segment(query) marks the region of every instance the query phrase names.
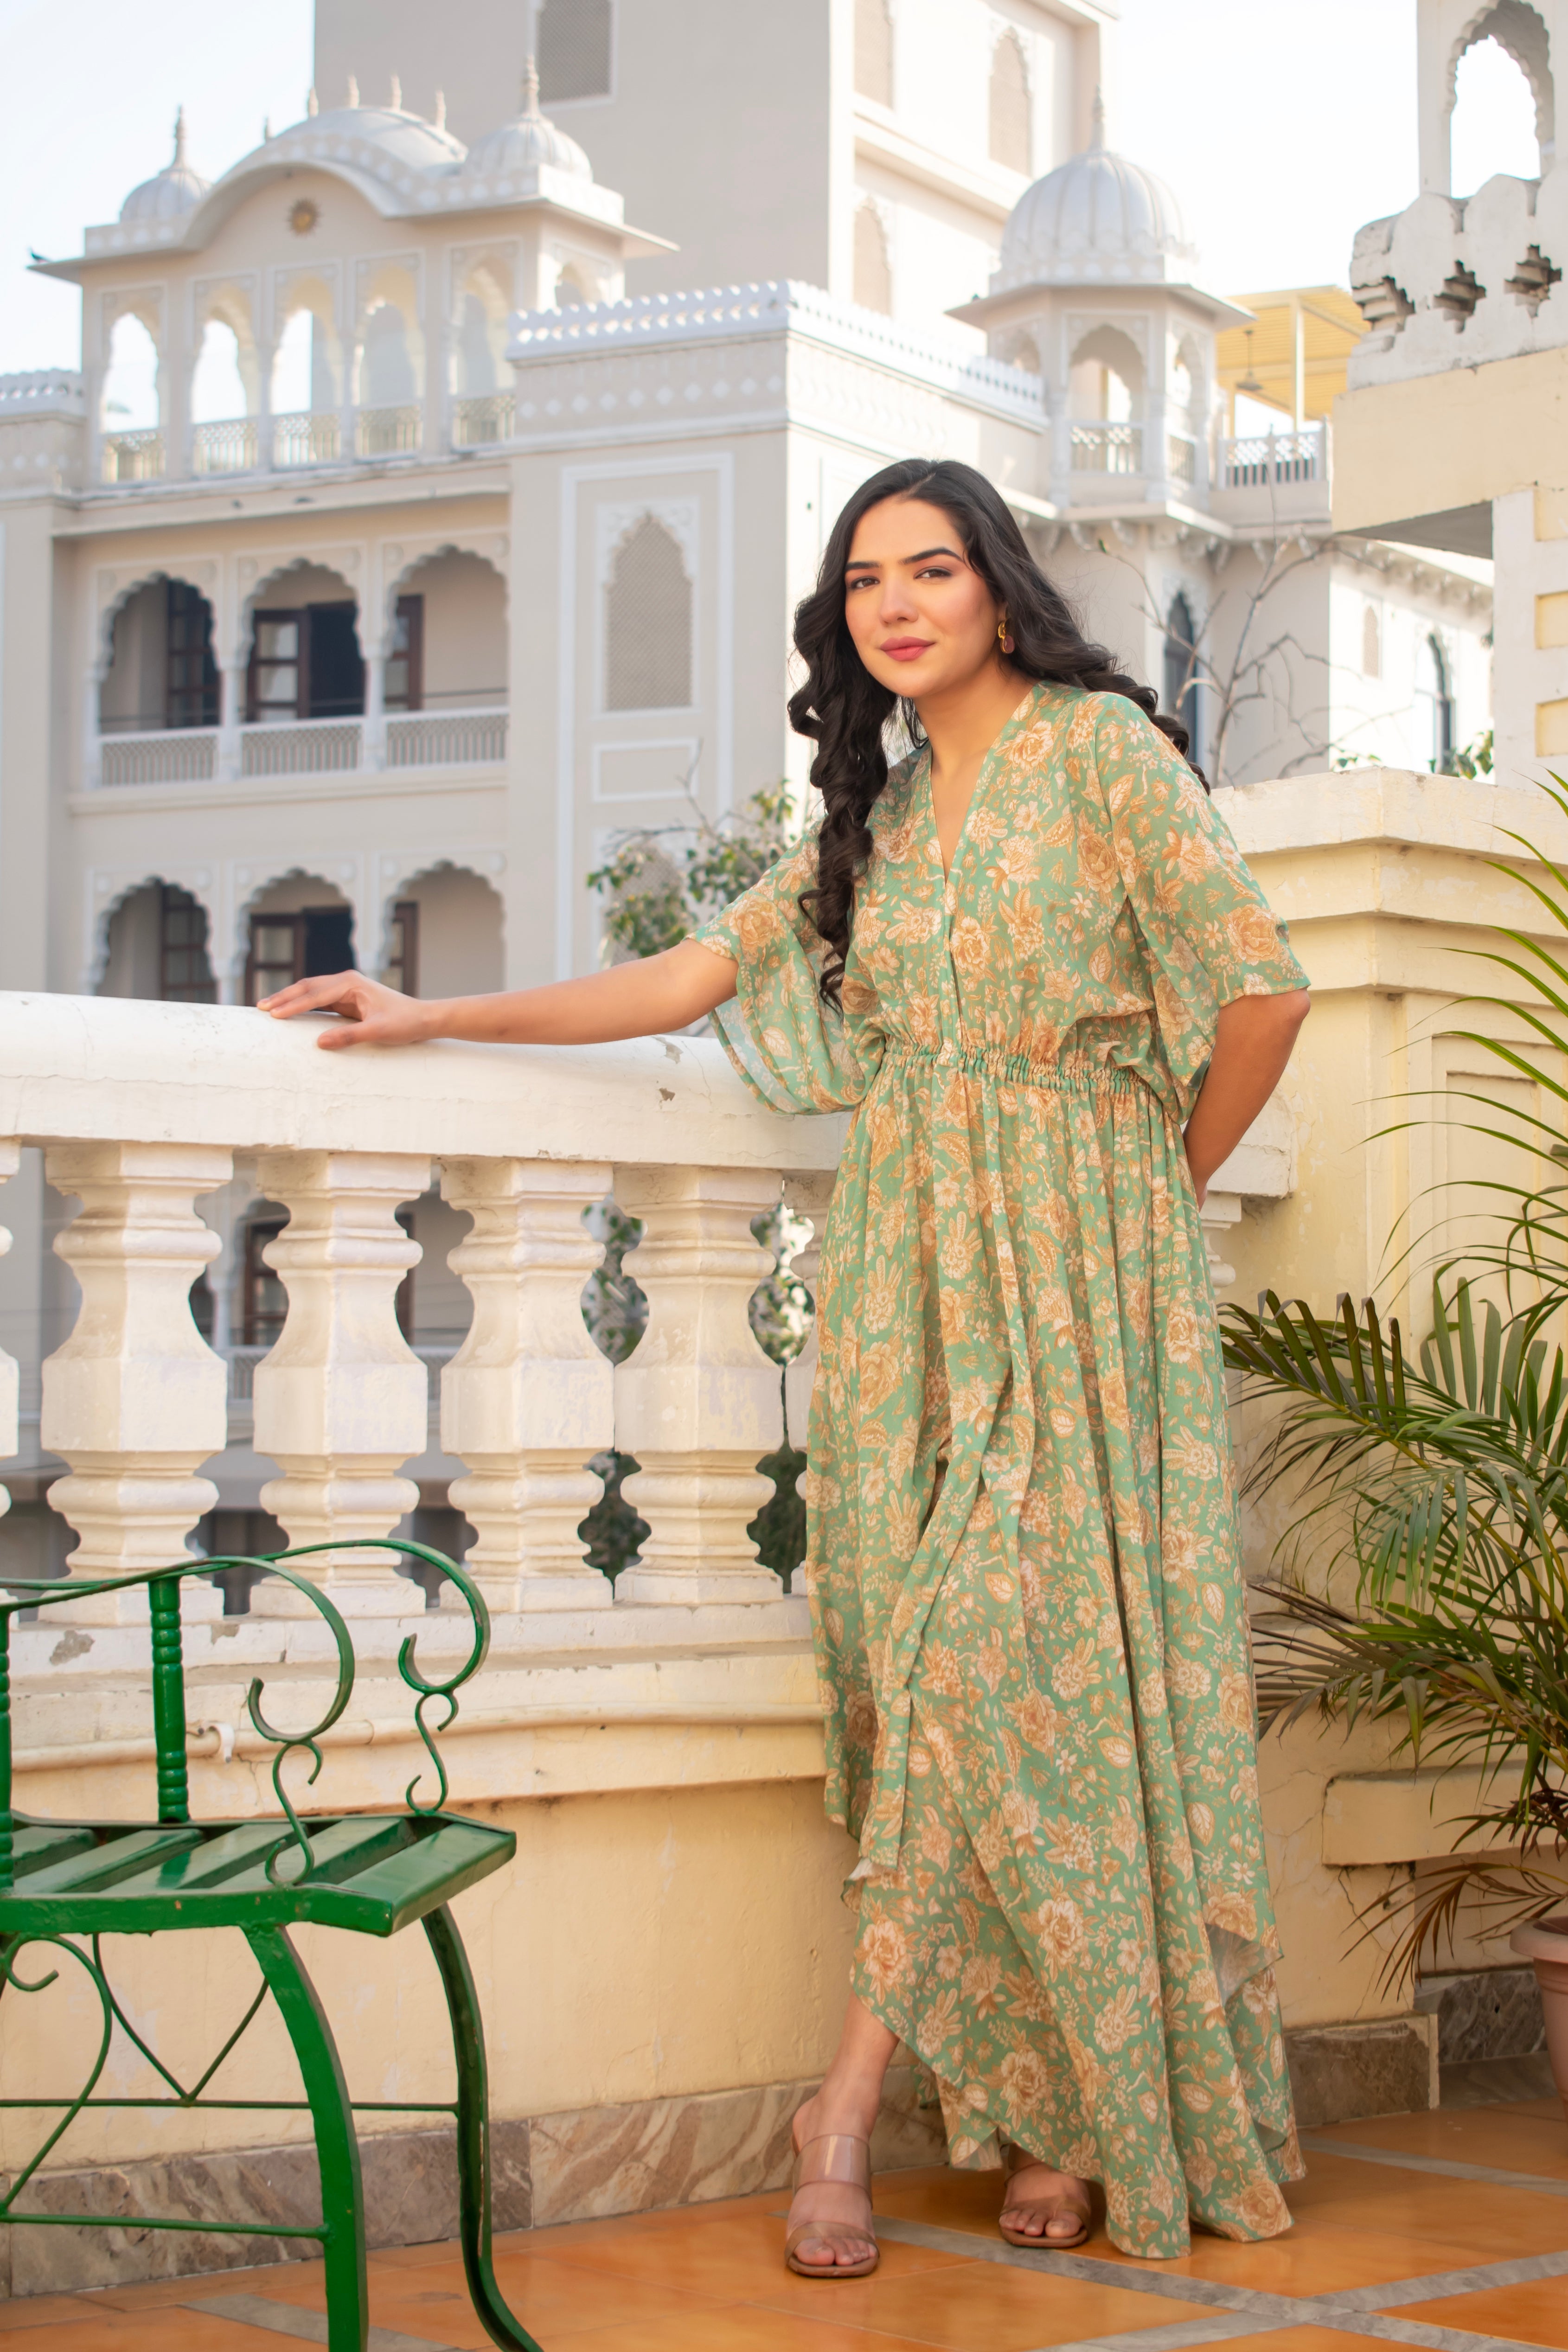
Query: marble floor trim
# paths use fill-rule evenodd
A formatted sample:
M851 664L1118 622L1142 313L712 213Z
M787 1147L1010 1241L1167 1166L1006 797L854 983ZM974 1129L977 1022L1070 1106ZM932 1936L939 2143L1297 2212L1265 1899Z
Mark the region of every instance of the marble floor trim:
M325 2315L252 2294L232 2294L189 2301L176 2307L277 2334L282 2337L325 2346L329 2344L329 2321ZM399 2331L371 2326L366 2336L366 2352L458 2352L458 2347L444 2345L425 2336L416 2338Z
M1568 2179L1406 2152L1343 2140L1313 2133L1301 2135L1301 2144L1305 2154L1320 2153L1404 2169L1485 2183L1494 2186L1527 2189L1535 2193L1568 2198Z

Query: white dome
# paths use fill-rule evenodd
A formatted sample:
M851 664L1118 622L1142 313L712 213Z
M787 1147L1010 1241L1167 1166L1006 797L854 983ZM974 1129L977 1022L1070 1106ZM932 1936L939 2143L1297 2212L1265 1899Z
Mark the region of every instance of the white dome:
M1089 147L1031 185L1014 207L1002 236L999 268L993 291L1040 281L1137 282L1165 280L1171 260L1190 267L1194 258L1174 195L1155 175L1103 146L1102 106L1096 101L1094 135Z
M539 111L538 71L530 56L525 72L520 113L476 142L467 153L465 175L490 178L529 172L541 165L592 182L592 166L584 151Z
M399 109L354 105L312 113L278 134L268 144L275 149L286 142L308 150L312 159L359 162L365 159L354 150L372 149L383 165L398 165L419 171L448 171L462 162L465 151L461 142L442 126Z
M119 217L123 224L173 220L193 211L208 193L209 184L187 163L183 108L177 112L172 161L162 171L132 190L121 206Z

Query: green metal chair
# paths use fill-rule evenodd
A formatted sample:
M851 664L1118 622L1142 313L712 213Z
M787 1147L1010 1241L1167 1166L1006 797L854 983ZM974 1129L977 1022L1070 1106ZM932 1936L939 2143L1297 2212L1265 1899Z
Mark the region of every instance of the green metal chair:
M326 2265L329 2352L364 2352L369 2324L364 2210L354 2112L451 2114L455 2120L462 2254L476 2314L491 2339L508 2352L540 2352L503 2301L493 2272L486 2073L482 2021L464 1948L448 1906L453 1897L513 1858L514 1835L441 1811L448 1786L434 1739L457 1716L457 1690L479 1669L488 1647L489 1620L483 1596L460 1567L423 1547L390 1538L366 1549L396 1549L439 1570L454 1582L471 1612L473 1643L457 1672L435 1681L418 1671L412 1634L399 1651L399 1674L415 1695L414 1719L437 1776L434 1800L422 1804L411 1781L402 1814L301 1817L283 1787L282 1766L294 1750L308 1751L320 1771L319 1737L342 1715L352 1691L356 1662L347 1623L324 1592L283 1563L329 1547L315 1546L262 1559L197 1560L96 1582L10 1584L0 1601L0 1991L39 1992L60 1974L21 1976L16 1961L26 1945L52 1945L90 1979L101 2009L101 2035L83 2087L68 2097L0 2100L0 2107L60 2110L60 2118L0 2197L0 2223L112 2227L113 2217L19 2210L17 2200L75 2118L88 2107L207 2107L311 2114L319 2165L322 2220L317 2227L224 2223L223 2233L318 2240ZM155 1823L40 1822L13 1811L9 1649L11 1622L22 1609L141 1585L149 1590L158 1811ZM261 1678L250 1683L246 1707L256 1733L277 1748L271 1772L283 1820L193 1822L189 1816L179 1584L234 1566L285 1577L321 1614L335 1640L340 1673L330 1706L307 1732L279 1732L263 1716ZM306 1921L383 1938L422 1923L447 1998L456 2070L456 2098L447 2102L351 2101L331 2028L287 1929ZM103 1936L238 1927L257 1960L263 1980L245 2018L193 2089L181 2084L130 2024L108 1979L100 1947ZM302 2073L305 2100L234 2100L203 2095L270 1995L282 2015ZM95 2096L117 2023L170 2089L141 2098ZM211 2224L137 2216L136 2227L201 2231ZM433 1730L425 1712L439 1700L446 1711Z

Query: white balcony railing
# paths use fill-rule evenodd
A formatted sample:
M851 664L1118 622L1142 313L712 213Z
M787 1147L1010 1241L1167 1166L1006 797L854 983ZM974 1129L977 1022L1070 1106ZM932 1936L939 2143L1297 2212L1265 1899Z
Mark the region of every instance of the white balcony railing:
M272 467L287 469L335 462L339 457L341 444L341 419L336 411L294 412L277 415L271 420Z
M458 398L452 406L452 437L455 447L477 446L507 440L514 430L516 398L510 392Z
M99 748L99 776L104 786L137 785L210 780L216 774L218 735L216 729L185 729L111 736L102 739Z
M388 715L385 726L385 764L389 769L437 765L499 762L506 757L508 713L503 707Z
M164 436L159 428L105 434L102 443L103 480L108 483L132 483L162 478L165 470Z
M1070 425L1072 470L1127 476L1143 473L1143 426L1130 423L1084 422Z
M362 761L362 723L358 718L333 720L260 722L241 729L241 775L246 778L309 774L359 770Z
M193 427L192 468L197 475L254 470L257 463L257 425L256 418L245 417L199 423Z
M361 457L379 457L416 452L421 445L423 431L423 409L417 403L400 405L359 409L355 421L355 454Z
M715 1632L749 1621L764 1643L804 1622L745 1531L773 1489L758 1466L783 1436L779 1372L753 1336L747 1304L773 1264L750 1225L781 1197L820 1222L842 1139L841 1118L778 1117L751 1099L716 1043L682 1037L569 1051L435 1045L389 1056L320 1055L314 1022L276 1025L246 1010L40 994L0 996L0 1181L19 1165L13 1137L44 1144L47 1181L84 1205L59 1244L81 1290L75 1330L43 1365L40 1446L67 1464L47 1500L82 1537L68 1573L102 1577L174 1559L220 1494L203 1466L226 1449L231 1403L277 1474L258 1496L296 1545L389 1535L420 1497L402 1466L427 1453L431 1379L439 1381L441 1450L461 1467L449 1496L477 1533L465 1559L494 1612L613 1611L711 1610ZM188 1293L220 1245L195 1203L231 1182L241 1152L246 1184L289 1213L267 1255L287 1293L287 1316L275 1347L219 1358L195 1329ZM472 1226L448 1261L472 1297L472 1328L459 1349L412 1350L396 1324L396 1291L422 1253L397 1216L433 1180ZM643 1232L627 1267L648 1298L648 1327L630 1358L613 1369L587 1331L580 1294L601 1253L582 1218L612 1187ZM578 1528L601 1494L590 1460L614 1447L640 1465L623 1491L651 1530L613 1588L587 1560ZM353 1616L397 1618L423 1603L383 1553L328 1549L306 1570ZM138 1608L110 1594L66 1605L88 1623L129 1622ZM6 1380L0 1381L0 1461L16 1447Z
M1219 445L1219 483L1226 488L1270 488L1289 483L1326 481L1327 476L1327 427L1322 425L1265 435L1222 439Z
M1195 485L1197 478L1197 446L1189 436L1171 433L1167 437L1167 468L1170 478L1187 486Z

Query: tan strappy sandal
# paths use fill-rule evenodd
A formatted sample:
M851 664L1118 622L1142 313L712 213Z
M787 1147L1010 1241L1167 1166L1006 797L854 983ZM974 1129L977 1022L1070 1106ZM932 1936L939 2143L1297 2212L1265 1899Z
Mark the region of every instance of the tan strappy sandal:
M821 2182L836 2182L861 2189L867 2200L867 2224L862 2231L845 2222L823 2219L793 2225L788 2231L785 2252L786 2264L792 2273L806 2278L838 2280L865 2277L876 2270L880 2261L879 2250L853 2263L809 2264L797 2259L797 2248L808 2240L833 2248L836 2239L874 2237L874 2221L871 2212L871 2168L869 2140L846 2135L833 2134L812 2137L797 2150L792 2188L794 2192Z
M1087 2189L1077 2192L1061 2192L1053 2197L1023 2200L1004 2200L1004 2210L1010 2203L1015 2210L1041 2216L1040 2231L1027 2232L999 2221L1000 2232L1007 2243L1030 2251L1052 2253L1070 2251L1088 2241L1093 2218ZM1008 2179L1042 2162L1009 2142L1005 2155L1005 2172ZM1072 2235L1047 2235L1051 2221L1064 2213L1075 2217L1079 2226Z

